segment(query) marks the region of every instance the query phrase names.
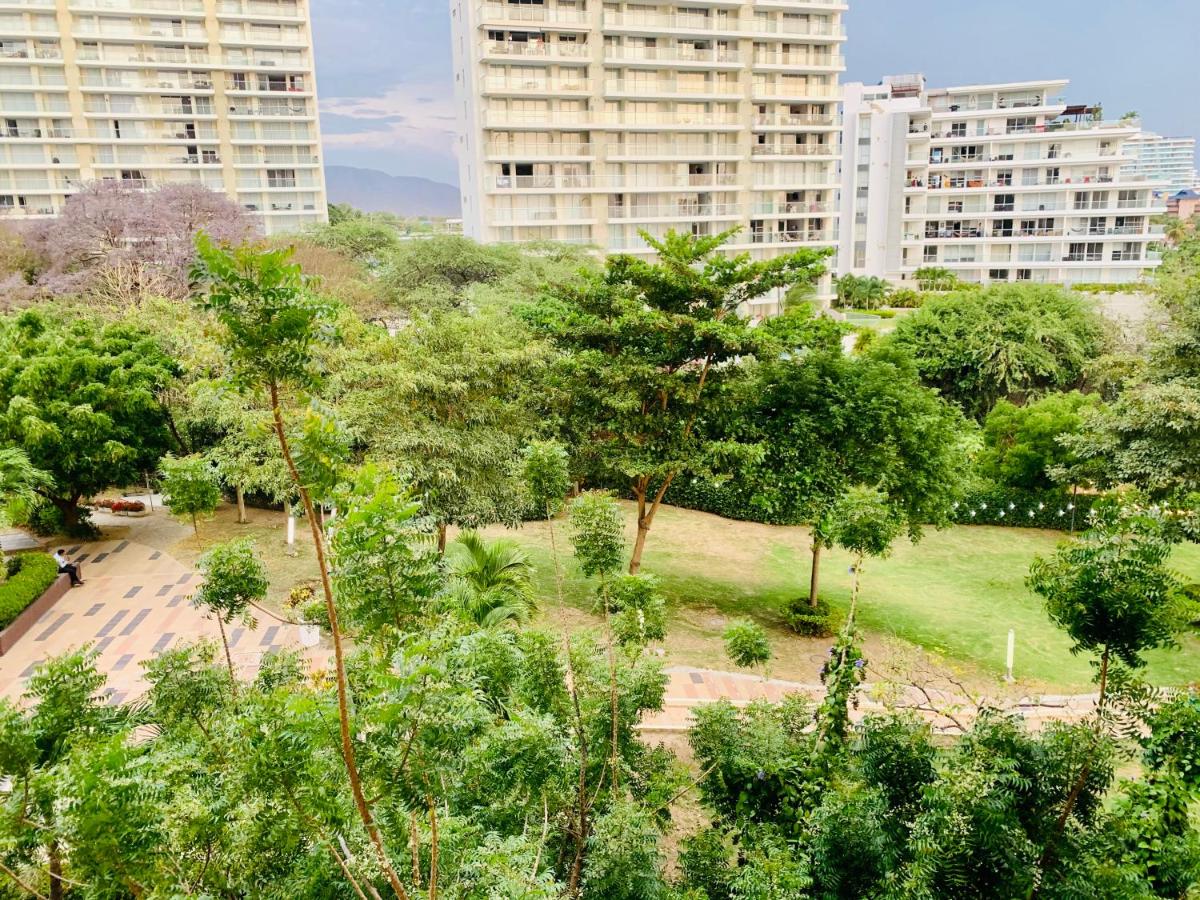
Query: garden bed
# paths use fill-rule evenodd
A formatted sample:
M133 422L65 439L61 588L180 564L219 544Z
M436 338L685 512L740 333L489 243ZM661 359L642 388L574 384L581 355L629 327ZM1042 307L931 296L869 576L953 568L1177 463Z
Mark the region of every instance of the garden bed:
M70 578L58 574L58 567L52 557L40 554L26 554L10 558L9 563L16 568L0 586L0 656L4 655L70 588Z

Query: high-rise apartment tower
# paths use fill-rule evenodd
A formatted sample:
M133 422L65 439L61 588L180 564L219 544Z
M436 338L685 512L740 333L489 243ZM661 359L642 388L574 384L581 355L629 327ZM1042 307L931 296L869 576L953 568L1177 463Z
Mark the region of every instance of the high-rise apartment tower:
M224 193L262 218L265 232L274 233L325 219L326 211L308 0L11 0L0 3L0 217L54 216L82 183L112 179L147 188L170 182L201 184Z
M609 252L650 253L638 230L660 235L672 228L707 235L740 226L731 247L765 258L806 246L831 246L837 241L837 171L843 2L827 0L451 0L464 224L467 235L488 243L542 239L593 244Z

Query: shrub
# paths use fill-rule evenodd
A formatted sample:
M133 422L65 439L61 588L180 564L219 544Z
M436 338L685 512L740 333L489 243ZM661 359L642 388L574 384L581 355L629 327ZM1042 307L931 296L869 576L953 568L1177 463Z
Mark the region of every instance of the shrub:
M827 601L819 598L817 608L811 607L806 596L790 600L784 608L783 617L788 626L799 635L822 638L831 636L837 633L841 623L841 616L831 609Z
M43 536L64 535L68 537L80 539L92 539L100 533L90 519L89 511L85 508L79 509L79 517L77 527L66 529L61 511L50 503L43 503L31 510L24 524L36 534Z
M144 503L140 501L120 500L112 501L109 508L114 512L130 512L137 513L144 512L146 508Z
M889 307L894 309L903 308L907 309L918 308L922 305L925 299L925 295L921 292L908 288L902 288L893 291L888 298L888 303Z
M17 558L19 562L16 572L0 585L0 628L6 628L53 584L58 576L58 567L52 557L40 554L30 554Z

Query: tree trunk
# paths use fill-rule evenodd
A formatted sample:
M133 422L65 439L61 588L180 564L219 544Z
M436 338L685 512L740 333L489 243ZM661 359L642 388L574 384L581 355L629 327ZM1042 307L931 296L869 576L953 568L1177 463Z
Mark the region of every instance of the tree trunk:
M194 530L194 534L197 539L199 539L198 520L196 514L192 512L191 517L192 521Z
M242 525L247 524L246 508L244 490L239 486L235 488L236 494L236 500L238 512L238 524Z
M399 900L410 900L397 874L385 846L377 824L374 819L361 782L351 730L347 676L338 614L334 598L329 567L325 553L324 541L312 499L303 483L291 452L284 425L277 386L273 381L269 386L275 432L287 467L298 492L309 522L319 569L331 636L333 642L342 757L349 779L356 809L372 844L379 864Z
M49 868L49 900L63 900L64 895L62 875L62 860L57 841L53 838L47 847Z
M444 523L439 523L437 527L437 552L439 556L444 556L447 548L447 539L448 525Z
M643 517L639 515L637 526L637 533L629 568L629 573L635 575L639 573L644 549L647 536L650 529L650 523Z
M216 616L223 645L230 677L232 694L236 698L238 693L237 684L237 679L232 658L231 651L222 617L219 614Z
M64 530L69 536L77 529L80 521L79 498L66 499L54 497L50 501L59 511L62 516Z
M822 547L821 543L815 537L811 546L812 559L810 579L809 598L809 604L811 608L817 609L819 601L819 578Z

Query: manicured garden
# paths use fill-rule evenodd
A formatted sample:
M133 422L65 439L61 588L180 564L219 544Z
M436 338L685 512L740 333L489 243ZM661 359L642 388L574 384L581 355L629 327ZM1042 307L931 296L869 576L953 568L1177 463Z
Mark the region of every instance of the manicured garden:
M0 629L6 628L50 587L58 576L58 566L50 556L32 553L13 556L3 561L8 575L0 584Z
M901 541L890 558L867 563L859 620L870 635L900 638L997 680L1004 672L1007 631L1017 631L1016 677L1039 689L1068 692L1089 690L1092 669L1086 656L1071 656L1069 639L1047 616L1042 602L1023 583L1034 556L1049 554L1067 535L1062 532L1009 528L960 526L928 533L918 546ZM779 659L773 673L808 681L816 677L811 665L789 666L789 654L812 656L813 641L790 634L779 611L786 602L806 593L809 570L808 530L737 522L688 510L664 508L645 554L644 570L660 577L671 611L668 650L678 641L688 649L678 661L727 668L721 645L721 623L747 615L769 626ZM1184 636L1181 649L1151 651L1147 677L1159 685L1182 685L1200 681L1200 635ZM537 562L543 607L553 607L554 585L546 526L536 522L515 533L493 528L489 535L515 537ZM823 595L844 610L850 595L849 556L835 549L825 556ZM566 600L578 609L591 610L592 591L567 560ZM1185 544L1176 550L1174 565L1188 581L1200 581L1200 546ZM706 626L703 612L715 613Z

